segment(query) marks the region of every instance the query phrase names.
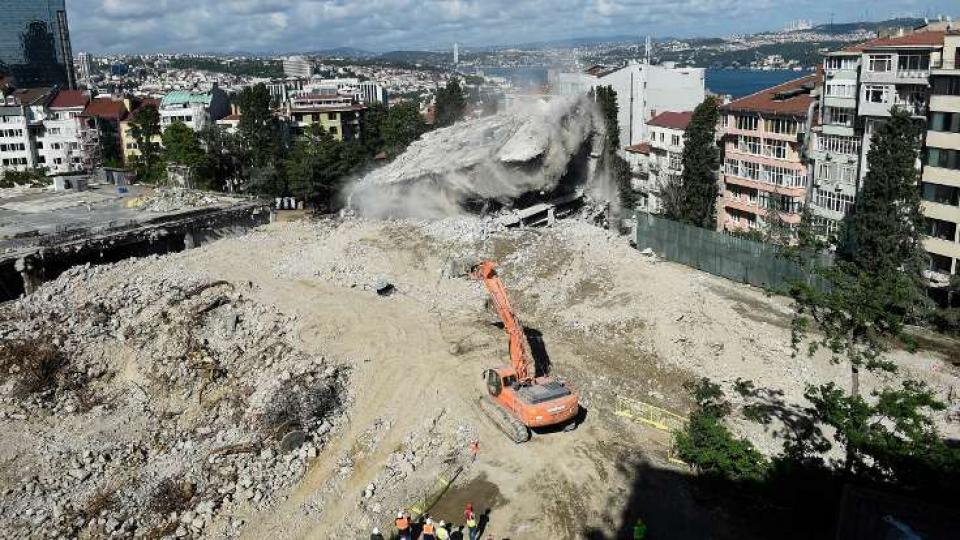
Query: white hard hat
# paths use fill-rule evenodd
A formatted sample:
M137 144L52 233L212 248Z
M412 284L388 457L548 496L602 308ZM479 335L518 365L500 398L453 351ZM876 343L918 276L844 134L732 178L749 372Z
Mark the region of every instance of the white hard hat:
M372 531L373 534L379 534L380 532L378 528L376 527L374 527Z
M439 524L440 527L444 527L446 525L444 520L441 520Z
M401 511L400 510L397 514L397 518L402 518L403 516L403 512Z

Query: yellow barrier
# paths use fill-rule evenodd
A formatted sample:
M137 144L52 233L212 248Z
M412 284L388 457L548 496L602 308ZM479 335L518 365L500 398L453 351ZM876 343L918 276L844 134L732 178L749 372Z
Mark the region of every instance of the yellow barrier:
M641 422L652 427L665 431L673 431L683 429L686 423L686 417L641 401L629 398L618 396L616 415L636 421Z

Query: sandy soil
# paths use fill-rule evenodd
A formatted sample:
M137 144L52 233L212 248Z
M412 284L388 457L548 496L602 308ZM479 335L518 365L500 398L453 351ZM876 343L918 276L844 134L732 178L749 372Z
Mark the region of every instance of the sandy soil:
M321 349L352 365L351 384L356 393L348 430L313 463L304 482L281 507L248 516L244 537L329 537L350 532L359 495L404 437L441 412L480 429L481 453L478 462L469 466L434 515L459 522L459 510L451 500L472 498L479 508L493 507L487 530L498 538L573 538L593 527L612 535L633 489L636 460L667 470L668 435L615 417L617 395L639 398L683 413L689 404L680 384L698 375L729 382L741 377L783 391L786 403L798 403L805 385L833 380L846 385L846 370L823 359L790 358L788 301L682 267L652 260L630 249L625 240L584 224L569 222L549 230L483 234L483 227L449 223L422 224L352 221L340 225L284 224L163 260L234 281L253 281L256 299L299 317L304 347ZM484 295L478 284L444 275L450 260L464 255L493 257L502 262L502 272L526 324L540 331L555 372L581 389L589 416L576 432L543 434L521 447L511 444L483 419L472 403L482 393L481 368L505 361L505 339L483 307ZM956 370L931 355L898 353L894 356L907 372L927 381L945 395L958 382ZM364 454L350 477L335 475L339 457L351 451L377 421L388 418L391 427ZM755 427L743 429L766 448L775 450L778 438ZM378 278L395 283L397 294L383 299L369 289ZM869 375L863 383L866 391L886 382ZM382 524L390 524L392 509L384 508ZM419 471L426 479L437 471Z

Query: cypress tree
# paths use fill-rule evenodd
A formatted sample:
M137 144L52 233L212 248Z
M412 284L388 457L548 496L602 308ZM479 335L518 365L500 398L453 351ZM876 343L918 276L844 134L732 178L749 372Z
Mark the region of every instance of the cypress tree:
M720 165L719 150L716 143L716 128L719 118L719 112L716 100L709 96L704 102L697 106L684 133L684 148L682 154L682 175L671 183L663 187L664 212L668 218L707 229L714 229L716 225L716 200L719 193L717 174Z

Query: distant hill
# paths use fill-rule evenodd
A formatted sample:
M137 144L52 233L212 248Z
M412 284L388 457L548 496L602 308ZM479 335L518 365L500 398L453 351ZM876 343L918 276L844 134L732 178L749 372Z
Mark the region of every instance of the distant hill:
M452 61L452 52L443 52L400 50L402 51L390 51L376 56L377 59L393 62L398 62L414 64L433 64Z
M323 57L346 58L367 58L376 56L376 54L366 50L350 47L338 47L336 48L326 49L313 52L309 55Z
M583 37L571 38L524 43L506 46L492 47L490 49L508 49L512 48L527 49L558 47L571 47L588 46L601 44L626 42L635 43L642 42L644 39L633 35L612 35L614 36L594 37Z
M850 33L861 29L875 32L881 29L899 27L912 28L924 24L924 20L920 18L897 18L881 21L866 21L843 23L815 25L814 30L825 33L839 34Z

